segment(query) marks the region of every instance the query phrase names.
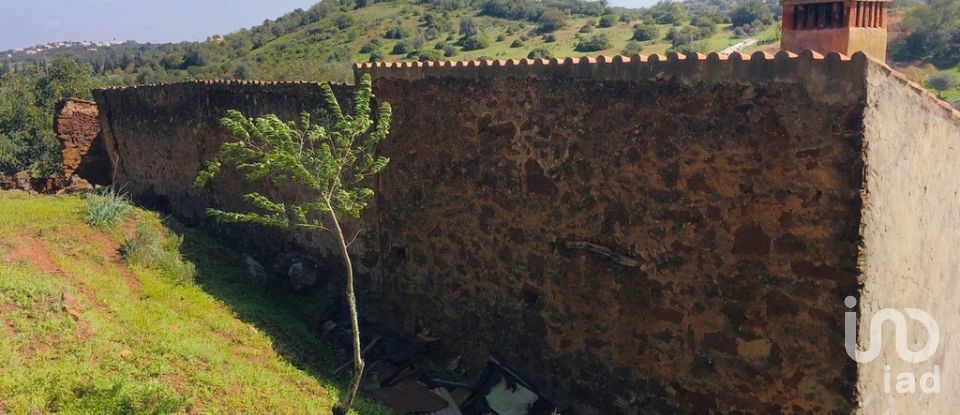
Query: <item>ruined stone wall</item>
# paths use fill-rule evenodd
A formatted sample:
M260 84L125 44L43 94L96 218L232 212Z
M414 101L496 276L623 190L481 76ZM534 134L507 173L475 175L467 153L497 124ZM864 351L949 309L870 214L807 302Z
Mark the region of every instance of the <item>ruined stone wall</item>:
M393 161L377 181L378 198L362 219L367 231L354 250L364 276L363 310L408 333L424 330L441 337L475 363L489 352L533 379L553 399L577 413L849 413L855 408L856 366L843 353L843 296L858 293L857 264L860 224L866 59L809 55L680 57L591 61L524 61L361 67L357 71L373 73L376 97L394 104L393 132L380 151ZM117 182L136 195L156 200L183 218L200 221L205 206L238 207L245 185L235 177L224 176L207 192L189 185L201 165L226 138L215 121L228 109L288 116L320 105L319 88L312 84L185 83L96 92L109 151L118 159ZM311 252L326 252L323 237L262 232L261 243L278 237Z
M66 99L58 102L55 110L54 129L61 146L63 177L66 182L70 181L75 174L91 183L103 185L110 183L111 165L100 135L100 129L97 105L93 102L75 99Z

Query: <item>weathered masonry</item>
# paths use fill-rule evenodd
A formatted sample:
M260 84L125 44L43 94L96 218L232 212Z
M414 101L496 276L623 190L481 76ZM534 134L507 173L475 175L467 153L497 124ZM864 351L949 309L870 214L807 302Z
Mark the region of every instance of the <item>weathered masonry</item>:
M94 184L102 185L110 183L111 179L110 162L105 150L100 134L98 108L94 102L74 99L68 99L59 101L55 110L54 130L60 142L63 162L63 181L68 182L76 175Z
M363 65L355 71L373 75L376 98L393 103L395 120L390 138L380 149L393 163L376 181L377 198L360 223L367 230L353 248L364 285L362 311L408 333L426 330L463 347L463 355L476 361L490 354L532 378L556 401L578 414L697 413L948 413L958 404L956 394L886 394L883 387L884 364L895 372L926 371L939 364L943 388L960 387L956 293L960 264L951 250L960 245L960 178L954 170L960 158L959 114L882 64L857 56L807 54L685 56ZM230 108L254 116L275 112L285 118L323 106L318 83L190 82L95 91L106 147L115 164L116 185L193 223L207 222L206 207L241 208L248 186L236 176L222 175L208 191L192 187L194 175L228 138L216 122ZM885 307L925 309L939 322L942 344L931 361L908 365L897 358L893 335L884 336L881 358L859 365L844 353L844 312L860 313L860 344L867 345L870 314ZM267 250L294 249L333 257L325 236L237 227L226 229ZM847 295L859 299L853 311L843 304ZM294 198L301 189L279 189ZM922 331L910 343L924 344Z

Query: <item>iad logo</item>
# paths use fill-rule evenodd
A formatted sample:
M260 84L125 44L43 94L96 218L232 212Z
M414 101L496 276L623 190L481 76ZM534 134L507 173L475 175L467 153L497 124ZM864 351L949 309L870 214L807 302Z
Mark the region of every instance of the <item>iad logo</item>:
M909 363L921 363L930 359L938 351L940 340L939 327L931 315L922 310L911 308L903 309L909 317L923 325L928 334L928 338L924 347L918 350L912 350L907 341L908 326L906 318L899 310L885 308L873 315L870 321L868 348L864 351L857 349L857 312L846 312L844 321L845 329L845 350L849 357L859 363L870 363L880 355L883 340L882 333L883 324L888 321L893 323L897 353L902 360ZM920 387L924 393L938 393L940 388L939 366L934 364L932 372L925 373L920 376ZM915 393L918 379L913 373L905 372L897 375L896 391L900 393ZM886 393L890 393L891 385L890 365L884 366L884 388ZM857 304L857 299L849 295L844 302L848 309L853 309Z

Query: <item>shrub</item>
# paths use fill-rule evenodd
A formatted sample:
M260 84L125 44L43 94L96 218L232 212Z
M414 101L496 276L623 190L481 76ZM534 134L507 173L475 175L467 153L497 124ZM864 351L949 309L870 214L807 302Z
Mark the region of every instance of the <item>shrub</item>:
M565 26L567 17L563 11L553 8L545 10L538 19L539 26L538 30L542 33L548 33L553 32Z
M631 13L624 13L619 16L619 21L625 23L629 23L635 20L638 17Z
M413 50L411 46L408 42L401 40L395 44L392 50L391 54L397 55L409 53Z
M613 15L605 15L600 18L598 25L601 28L607 28L612 27L616 25L618 20L617 16Z
M379 50L382 44L377 38L365 44L360 48L359 53L370 53L374 51Z
M352 54L350 50L347 46L342 45L336 47L328 54L327 61L328 63L339 62L344 62L349 60L352 58Z
M489 47L488 41L484 37L480 36L469 36L461 39L460 44L464 51L469 51L483 49Z
M510 46L512 48L518 48L523 46L524 44L521 40L517 39L513 41Z
M385 55L380 51L378 50L370 53L369 63L370 62L375 62L382 61L385 59Z
M605 34L597 34L586 40L581 40L577 42L575 50L581 52L593 52L607 49L611 47L611 42Z
M660 35L659 30L655 25L649 24L642 24L634 26L634 31L633 35L632 40L639 41L646 41L658 39Z
M84 221L90 225L98 227L107 227L126 217L132 213L133 209L126 194L122 193L111 188L108 188L93 194L89 194L84 200L84 211L83 213Z
M751 23L741 26L734 28L733 32L735 36L740 38L752 36L763 31L766 26L760 21L758 20Z
M698 16L691 20L692 25L700 29L700 38L705 38L710 36L716 33L717 29L717 24L711 19L707 17L703 16Z
M506 40L507 36L506 34L502 33L496 37L496 42L502 42Z
M418 60L423 61L438 61L442 60L443 56L442 52L437 50L427 50L419 52Z
M638 54L642 51L643 47L642 43L634 40L627 43L621 53L629 56Z
M553 34L545 34L542 39L546 43L551 43L556 42L556 36Z
M134 236L123 243L120 248L120 253L125 262L131 265L159 271L169 278L180 284L192 281L195 274L195 268L193 264L185 261L181 258L180 250L183 242L182 236L169 234L152 227L145 222L139 222Z
M343 13L338 16L335 20L335 24L339 30L344 30L352 26L354 22L354 18L349 14Z
M404 28L400 26L395 26L388 29L384 37L388 39L401 39L405 38L409 36L409 32Z
M445 45L443 48L443 53L445 57L452 57L457 55L458 53L457 49L454 46L450 45Z
M579 29L579 33L588 33L593 31L593 26L589 24L585 24Z
M672 48L678 48L691 43L699 37L699 31L697 28L690 26L686 26L681 28L671 28L665 39L671 41Z
M460 27L459 32L462 36L466 37L475 36L480 34L480 28L478 24L474 20L470 18L464 18L460 20Z
M550 59L554 57L551 51L546 48L542 47L538 47L530 51L527 57L529 59Z

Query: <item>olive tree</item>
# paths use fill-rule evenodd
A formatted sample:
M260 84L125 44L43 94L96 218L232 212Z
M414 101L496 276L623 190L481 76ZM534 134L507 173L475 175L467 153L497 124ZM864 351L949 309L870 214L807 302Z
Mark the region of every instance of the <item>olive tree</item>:
M247 181L264 183L277 187L284 185L297 185L309 190L311 197L296 203L254 192L244 195L252 210L244 212L230 212L210 208L206 213L221 221L231 223L252 223L283 228L293 227L334 233L346 272L345 295L352 325L354 374L348 392L333 410L334 414L347 414L359 388L364 368L362 358L352 262L348 250L349 245L341 221L346 217L358 219L375 191L366 186L366 178L383 171L390 159L376 154L377 145L388 136L391 119L391 107L386 103L381 104L375 121L371 116L372 85L369 75L365 75L357 87L352 114L345 113L329 85L323 85L327 113L318 120L305 112L298 121L283 122L275 114L253 119L231 110L220 122L236 141L227 142L198 175L195 183L199 188L207 185L226 165L243 174Z

